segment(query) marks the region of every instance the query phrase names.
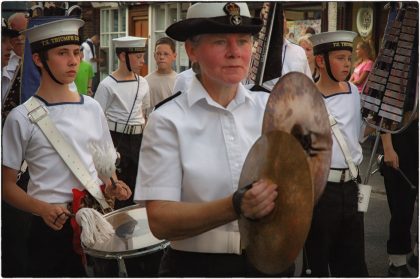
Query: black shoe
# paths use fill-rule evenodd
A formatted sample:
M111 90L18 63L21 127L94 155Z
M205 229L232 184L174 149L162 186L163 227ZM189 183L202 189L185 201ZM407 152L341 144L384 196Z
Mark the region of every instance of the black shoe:
M413 268L418 271L419 265L419 261L418 256L416 256L413 254L411 254L407 262L409 266Z
M399 266L397 267L393 265L390 265L388 271L388 277L412 277L412 276L406 265Z

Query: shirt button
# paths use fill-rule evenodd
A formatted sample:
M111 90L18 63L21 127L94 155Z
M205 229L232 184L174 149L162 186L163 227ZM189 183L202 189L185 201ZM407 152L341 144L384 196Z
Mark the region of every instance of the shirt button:
M234 141L236 139L233 137L228 138L231 140L229 141Z

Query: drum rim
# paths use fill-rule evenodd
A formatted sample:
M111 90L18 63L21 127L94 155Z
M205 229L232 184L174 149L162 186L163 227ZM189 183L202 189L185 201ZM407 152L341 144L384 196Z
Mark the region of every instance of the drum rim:
M93 257L105 259L132 258L132 257L143 256L154 253L158 251L163 250L169 245L169 241L162 241L161 243L157 243L157 244L139 249L135 249L131 250L115 252L110 252L102 251L94 249L87 248L82 245L85 253Z
M112 211L103 215L104 217L105 218L122 212L131 210L136 209L142 209L146 210L146 208L141 206L140 204L134 204L136 205L132 205L115 210Z
M145 247L137 249L133 249L124 251L106 251L95 249L89 248L85 246L81 243L84 252L88 254L93 257L98 257L104 259L115 259L123 257L124 258L129 258L141 255L145 255L150 254L157 251L162 250L169 245L169 241L165 240L161 240L161 242ZM105 219L110 216L123 212L136 209L142 209L146 210L146 208L138 204L134 204L136 205L132 205L122 208L118 209L103 215Z

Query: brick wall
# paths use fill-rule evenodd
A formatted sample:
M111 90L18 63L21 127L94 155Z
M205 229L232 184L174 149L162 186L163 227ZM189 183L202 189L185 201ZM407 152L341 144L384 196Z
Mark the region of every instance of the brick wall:
M82 38L82 40L84 40L91 37L95 34L99 35L100 31L100 10L98 9L93 8L90 2L79 2L79 4L78 4L82 9L82 15L81 19L85 21L85 25L81 28L81 30L80 34Z

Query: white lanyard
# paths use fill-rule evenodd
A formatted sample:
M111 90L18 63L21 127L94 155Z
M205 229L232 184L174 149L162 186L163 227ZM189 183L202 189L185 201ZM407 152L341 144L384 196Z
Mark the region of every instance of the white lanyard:
M357 180L358 172L357 168L354 163L352 159L351 155L345 140L344 137L341 132L334 117L330 114L329 115L329 120L333 133L337 140L342 150L347 163L350 171L350 174L353 180Z

